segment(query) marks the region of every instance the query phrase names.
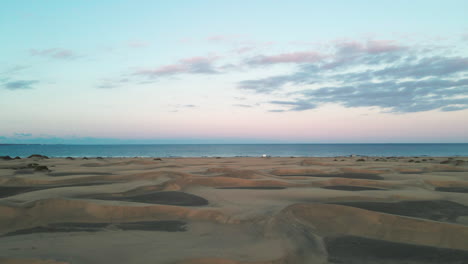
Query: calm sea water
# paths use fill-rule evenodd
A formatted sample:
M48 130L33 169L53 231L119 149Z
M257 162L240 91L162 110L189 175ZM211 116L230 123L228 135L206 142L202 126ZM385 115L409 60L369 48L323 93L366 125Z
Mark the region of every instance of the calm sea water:
M131 157L230 157L244 156L257 157L266 154L274 157L278 156L285 157L294 156L327 157L354 155L371 156L468 156L468 144L173 144L169 145L0 145L0 156L4 155L26 157L33 154L40 154L52 157Z

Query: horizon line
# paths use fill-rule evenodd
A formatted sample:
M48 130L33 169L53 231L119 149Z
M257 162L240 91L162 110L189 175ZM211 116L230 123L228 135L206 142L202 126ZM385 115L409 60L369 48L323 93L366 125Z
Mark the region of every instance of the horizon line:
M339 142L337 143L0 143L0 146L15 145L328 145L359 144L468 144L468 142L350 142Z

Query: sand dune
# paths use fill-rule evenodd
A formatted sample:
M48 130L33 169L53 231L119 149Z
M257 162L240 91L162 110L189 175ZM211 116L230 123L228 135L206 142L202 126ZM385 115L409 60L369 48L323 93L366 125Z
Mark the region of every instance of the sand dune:
M377 174L382 172L378 171L364 169L343 168L342 167L341 171L333 172L328 172L320 170L314 169L276 169L271 173L278 176L297 176L320 177L339 177L343 178L366 179L370 179L379 180L384 178Z
M52 223L69 222L83 222L87 223L98 222L115 222L157 220L192 219L197 220L205 220L219 222L226 222L226 217L219 211L208 209L192 209L178 206L156 205L117 205L110 203L97 203L90 201L78 200L50 199L48 200L41 200L25 204L20 207L4 206L0 206L0 232L11 232L12 230L28 228Z
M291 224L298 222L304 225L313 232L321 236L351 235L356 236L389 241L445 248L468 250L467 238L468 234L468 227L460 225L449 224L423 220L375 212L362 209L339 205L323 204L297 204L286 208L278 217L286 217L288 221L282 220L283 223L289 222Z
M260 264L313 263L463 263L468 257L468 189L468 158L460 158L455 163L445 158L418 159L417 163L408 158L340 158L219 158L155 159L151 158L49 159L38 158L0 161L0 245L1 263L74 263L95 264L99 263Z

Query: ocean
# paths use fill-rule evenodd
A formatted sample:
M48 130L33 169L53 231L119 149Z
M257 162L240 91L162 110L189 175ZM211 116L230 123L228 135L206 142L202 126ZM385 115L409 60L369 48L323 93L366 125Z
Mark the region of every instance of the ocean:
M354 155L363 156L401 156L405 157L416 156L468 156L468 143L460 144L460 143L455 144L184 144L124 145L68 145L64 144L50 145L0 145L0 156L8 155L13 157L17 156L24 157L34 154L39 154L51 157L162 157L258 157L264 155L275 157L287 157L291 156L300 157L329 157Z

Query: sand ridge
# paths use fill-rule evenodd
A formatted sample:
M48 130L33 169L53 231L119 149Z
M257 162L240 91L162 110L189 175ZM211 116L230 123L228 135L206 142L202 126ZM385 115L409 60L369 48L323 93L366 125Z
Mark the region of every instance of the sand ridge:
M309 158L110 158L66 159L33 157L29 159L0 161L0 238L2 263L185 263L244 264L319 263L390 263L438 263L411 253L416 252L446 263L461 263L468 254L468 158L457 158L456 162L447 158L359 157ZM395 254L386 254L385 248L397 250ZM43 247L44 243L51 243L52 247Z

